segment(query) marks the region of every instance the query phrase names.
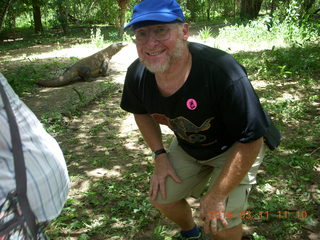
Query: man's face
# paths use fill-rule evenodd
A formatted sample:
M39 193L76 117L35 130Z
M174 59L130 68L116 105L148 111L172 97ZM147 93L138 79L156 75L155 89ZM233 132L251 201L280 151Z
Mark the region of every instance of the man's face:
M141 62L146 66L148 70L154 73L163 72L169 69L169 67L179 59L183 54L186 49L186 41L189 35L188 26L187 24L183 24L179 26L176 24L162 24L160 25L156 25L144 27L140 28L135 31L136 39L136 45L138 54Z

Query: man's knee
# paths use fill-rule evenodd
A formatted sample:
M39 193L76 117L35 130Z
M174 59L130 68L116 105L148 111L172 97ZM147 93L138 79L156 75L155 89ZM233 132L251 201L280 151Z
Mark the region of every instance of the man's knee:
M158 202L151 199L151 204L156 208L160 210L172 209L173 208L181 201L183 200L178 200L173 202L167 203L158 203Z

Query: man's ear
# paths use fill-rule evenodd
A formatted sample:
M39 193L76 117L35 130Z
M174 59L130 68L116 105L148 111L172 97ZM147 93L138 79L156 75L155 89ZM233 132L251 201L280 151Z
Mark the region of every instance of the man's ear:
M186 40L184 41L188 40L189 36L189 27L188 23L183 23L183 29L182 30L183 34L182 38L183 36L183 40Z

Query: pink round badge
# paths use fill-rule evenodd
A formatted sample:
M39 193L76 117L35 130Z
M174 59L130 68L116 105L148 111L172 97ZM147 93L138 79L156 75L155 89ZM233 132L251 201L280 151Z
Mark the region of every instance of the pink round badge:
M197 107L197 103L195 99L190 98L190 99L187 100L186 104L188 109L191 110L195 110Z

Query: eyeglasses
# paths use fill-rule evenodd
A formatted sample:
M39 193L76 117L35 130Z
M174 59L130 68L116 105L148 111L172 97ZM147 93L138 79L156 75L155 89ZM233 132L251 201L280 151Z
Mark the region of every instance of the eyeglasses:
M172 24L171 25L167 25L159 26L153 28L145 29L138 30L134 32L134 40L136 44L141 45L146 44L150 36L151 35L152 35L154 39L161 42L164 41L168 40L170 38L170 34L171 30L172 29L176 26Z

